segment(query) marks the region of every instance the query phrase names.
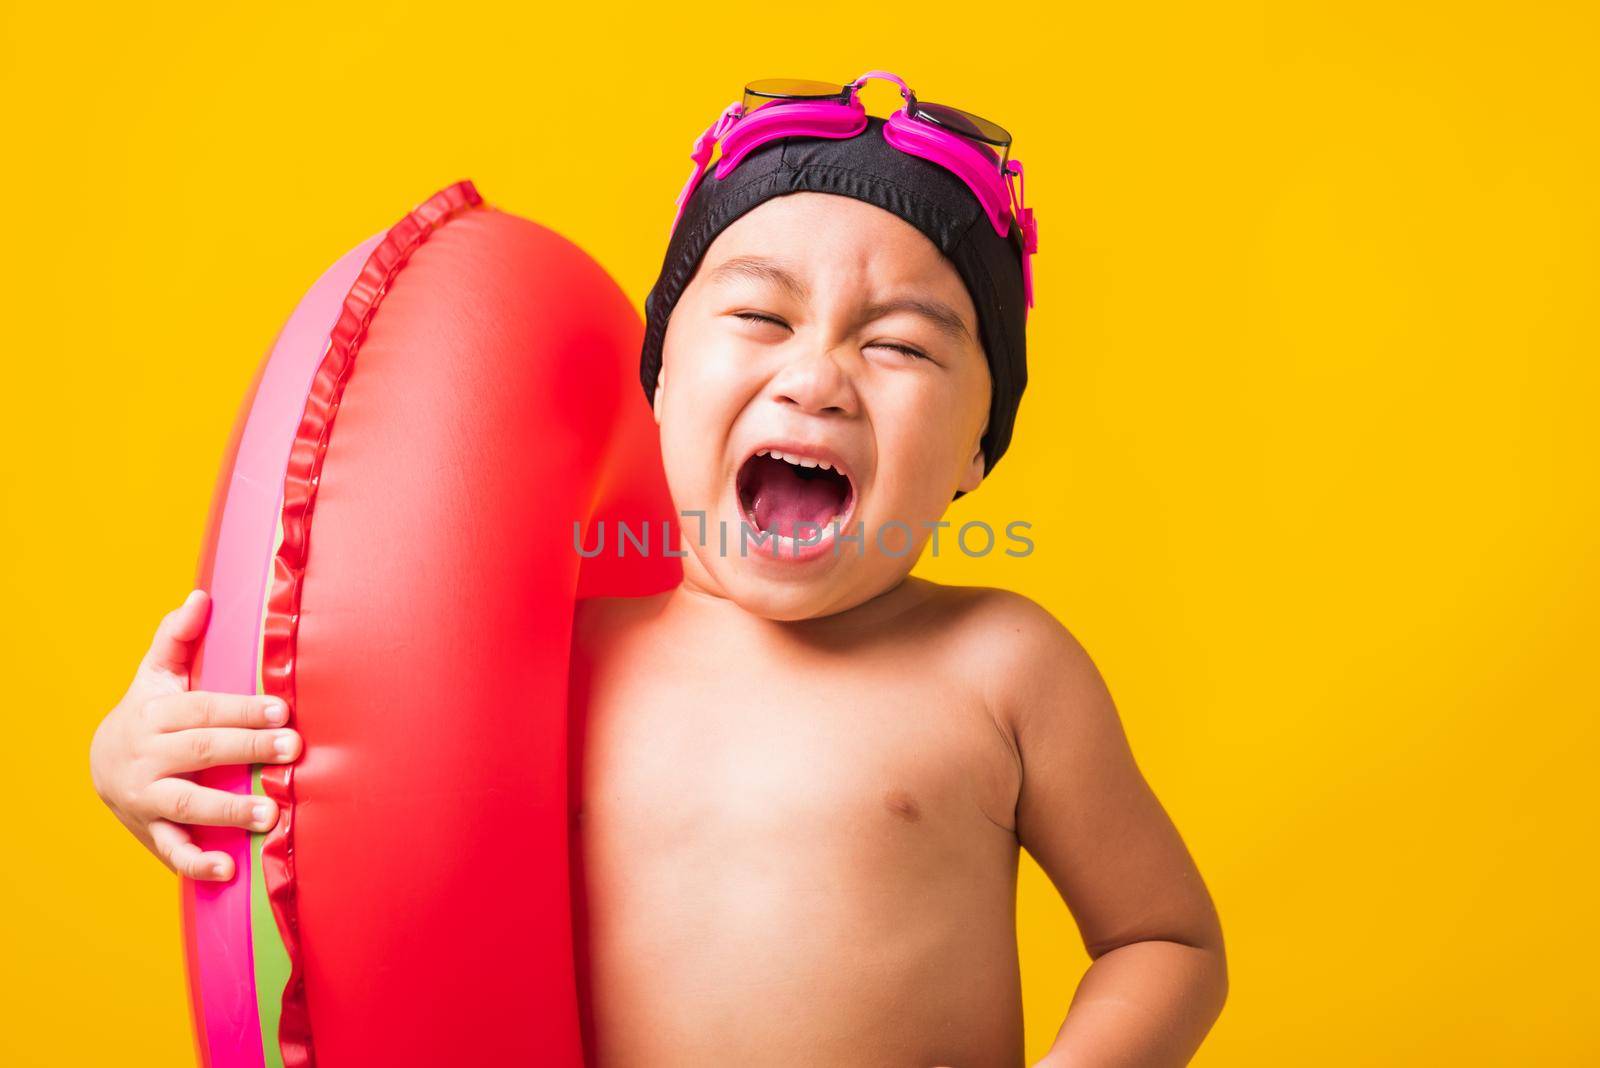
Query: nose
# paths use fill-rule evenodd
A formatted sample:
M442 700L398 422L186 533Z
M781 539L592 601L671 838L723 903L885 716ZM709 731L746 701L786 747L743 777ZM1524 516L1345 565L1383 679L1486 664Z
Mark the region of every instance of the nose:
M832 352L824 346L813 346L799 352L778 371L769 386L775 400L812 414L827 415L852 415L858 408L854 385L848 372Z

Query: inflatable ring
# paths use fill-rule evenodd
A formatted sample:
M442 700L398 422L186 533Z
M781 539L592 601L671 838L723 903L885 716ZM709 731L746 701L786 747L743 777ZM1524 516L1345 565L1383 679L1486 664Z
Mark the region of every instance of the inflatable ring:
M636 390L642 322L624 293L588 255L552 231L487 205L466 180L441 190L394 226L348 252L315 283L284 325L246 396L223 461L197 573L214 606L191 677L196 689L282 696L306 747L294 765L220 768L198 776L206 785L275 798L281 818L266 834L201 827L199 844L231 853L238 873L230 883L183 882L182 904L191 1007L201 1064L215 1068L521 1063L582 1065L583 1046L574 958L568 783L567 686L573 607L582 596L653 594L678 581L678 560L664 554L581 557L573 542L597 522L661 525L671 514L653 423Z

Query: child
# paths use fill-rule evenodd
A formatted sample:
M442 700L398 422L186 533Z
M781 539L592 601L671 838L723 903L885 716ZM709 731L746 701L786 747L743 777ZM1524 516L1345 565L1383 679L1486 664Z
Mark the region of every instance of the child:
M593 600L580 605L573 648L574 727L583 743L579 811L590 1045L597 1065L1018 1066L1024 1057L1014 910L1019 846L1036 858L1071 908L1092 960L1044 1066L1186 1064L1223 1006L1227 979L1220 925L1198 870L1133 760L1109 694L1089 657L1061 624L1026 598L996 589L943 587L908 575L951 498L976 488L1006 447L1022 386L1023 277L1016 231L1000 238L962 178L888 144L876 118L851 139L788 137L759 147L722 180L707 176L686 204L650 298L642 370L687 551L682 585L654 598ZM203 631L204 597L194 597L164 620L129 693L98 730L91 755L97 789L133 832L176 870L195 878L231 878L225 855L200 853L179 823L271 826L272 802L210 792L173 776L198 764L294 760L300 740L256 698L187 692L187 648Z

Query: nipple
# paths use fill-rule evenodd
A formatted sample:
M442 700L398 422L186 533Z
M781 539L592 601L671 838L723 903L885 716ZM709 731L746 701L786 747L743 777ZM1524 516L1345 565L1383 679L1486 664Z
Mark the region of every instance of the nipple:
M914 797L905 790L898 788L892 788L885 793L883 800L886 807L895 815L911 823L919 821L921 817L920 807Z

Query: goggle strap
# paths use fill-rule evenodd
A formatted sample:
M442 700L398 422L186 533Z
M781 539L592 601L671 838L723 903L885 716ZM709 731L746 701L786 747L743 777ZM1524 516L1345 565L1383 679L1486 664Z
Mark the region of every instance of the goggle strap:
M913 93L907 84L898 76L889 71L881 70L870 70L857 78L848 85L853 89L858 91L869 80L877 79L889 81L899 87L902 97L909 100Z
M743 113L743 103L741 99L729 105L720 116L696 138L690 155L695 167L675 200L677 208L669 235L675 230L684 208L708 167L715 146Z
M1025 205L1025 184L1024 169L1020 160L1010 160L1006 168L1006 180L1012 203L1013 216L1017 221L1023 244L1022 264L1024 285L1027 307L1031 308L1034 304L1031 265L1032 256L1037 251L1037 226L1033 211Z

